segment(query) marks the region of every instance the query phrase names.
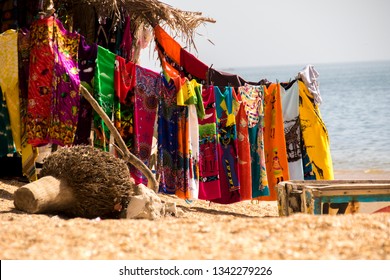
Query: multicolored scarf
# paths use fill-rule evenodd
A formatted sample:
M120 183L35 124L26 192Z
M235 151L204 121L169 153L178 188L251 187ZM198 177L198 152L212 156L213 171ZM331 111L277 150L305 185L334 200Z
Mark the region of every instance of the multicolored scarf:
M27 130L30 144L34 146L41 146L50 143L54 143L63 146L72 144L77 126L78 116L78 111L80 100L80 94L79 90L80 84L77 65L79 41L80 37L79 33L72 33L65 30L62 24L59 20L52 17L36 20L32 25L31 30L30 73L28 97L29 101L27 110L28 114Z

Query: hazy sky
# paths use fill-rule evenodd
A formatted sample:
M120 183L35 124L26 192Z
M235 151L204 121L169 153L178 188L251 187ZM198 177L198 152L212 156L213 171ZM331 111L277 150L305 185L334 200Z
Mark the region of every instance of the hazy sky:
M204 26L200 26L197 30L202 36L194 36L198 52L192 51L201 61L218 69L234 67L243 67L277 65L306 64L379 60L390 60L390 1L385 0L240 0L165 0L164 2L182 10L199 11L205 16L216 19L216 23L208 23ZM144 50L140 63L151 68L157 64L149 61L149 50ZM211 40L215 45L211 44L207 39ZM178 41L183 46L184 42Z

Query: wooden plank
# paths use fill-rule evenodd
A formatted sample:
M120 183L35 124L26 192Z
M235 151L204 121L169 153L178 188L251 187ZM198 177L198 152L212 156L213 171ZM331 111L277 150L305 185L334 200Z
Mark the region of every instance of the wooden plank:
M294 213L321 214L369 213L376 211L387 211L390 207L390 180L345 180L323 181L286 181L278 184L278 188L286 190L283 197L278 198L278 204L283 206L284 211L280 212L280 215L287 216Z

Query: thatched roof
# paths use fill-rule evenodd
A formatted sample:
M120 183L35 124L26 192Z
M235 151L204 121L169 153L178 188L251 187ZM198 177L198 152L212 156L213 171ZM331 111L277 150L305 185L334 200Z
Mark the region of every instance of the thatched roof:
M71 0L63 0L60 2L72 4L76 2L79 3L87 3L94 6L94 7L100 16L112 16L113 14L120 14L120 11L125 10L131 14L132 20L140 25L141 23L145 24L167 26L178 35L192 44L194 43L193 39L196 29L202 24L215 22L215 20L211 18L202 16L202 12L183 11L167 4L156 0L81 0L77 1Z

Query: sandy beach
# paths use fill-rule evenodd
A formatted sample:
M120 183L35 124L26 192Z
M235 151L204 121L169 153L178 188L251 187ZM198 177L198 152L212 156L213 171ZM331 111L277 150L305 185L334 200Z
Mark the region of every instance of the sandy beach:
M55 215L29 214L16 210L13 204L13 193L24 183L14 179L8 180L0 179L0 259L23 260L99 260L166 260L179 259L218 260L222 259L243 260L267 259L272 260L328 260L332 259L343 260L390 260L390 213L342 215L335 216L321 215L295 214L287 217L278 217L277 202L261 202L255 203L248 201L227 205L221 205L199 200L189 204L172 196L160 195L164 201L176 202L181 217L164 217L158 220L109 220L76 218L72 219ZM390 179L390 172L370 173L340 171L336 173L336 179Z

